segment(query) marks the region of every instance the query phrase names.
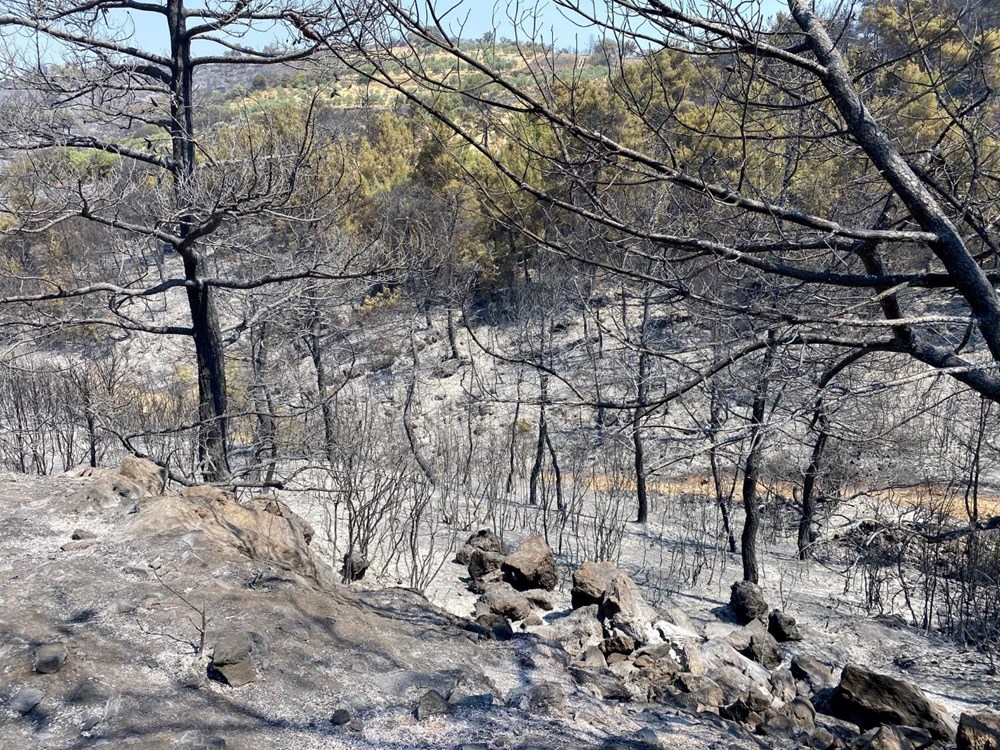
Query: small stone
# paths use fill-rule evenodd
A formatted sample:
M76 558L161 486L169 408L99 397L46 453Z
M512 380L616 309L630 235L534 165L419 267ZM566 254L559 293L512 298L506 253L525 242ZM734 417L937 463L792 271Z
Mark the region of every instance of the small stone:
M343 726L350 723L352 716L351 711L345 708L335 709L330 718L330 723L335 726Z
M226 742L223 738L197 730L191 730L183 734L174 741L171 745L171 750L226 750Z
M45 697L45 693L39 689L27 687L19 690L13 695L10 704L12 710L21 715L26 715L32 711Z
M94 539L98 536L95 533L88 530L82 529L75 529L71 534L71 540L79 540Z
M62 667L65 661L68 656L68 652L65 645L61 643L54 643L41 646L35 649L33 661L33 671L43 674L49 674L58 672Z
M82 732L88 732L94 729L101 721L101 716L92 714L84 718L81 726Z
M433 716L442 715L446 715L451 712L452 708L450 704L436 690L428 690L421 698L417 706L416 713L417 719L423 721Z

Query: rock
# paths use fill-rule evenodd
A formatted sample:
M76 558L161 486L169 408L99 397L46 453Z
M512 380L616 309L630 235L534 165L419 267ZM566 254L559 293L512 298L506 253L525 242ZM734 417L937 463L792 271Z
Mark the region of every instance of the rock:
M811 702L804 698L798 697L785 705L784 710L798 733L810 733L814 731L816 727L815 721L816 711Z
M316 535L314 529L307 521L290 509L288 505L278 499L273 495L268 494L257 497L247 503L247 507L282 518L300 534L308 546Z
M615 576L622 572L611 562L594 562L586 561L573 573L572 578L571 602L574 609L592 604L599 604L606 590L610 585Z
M433 716L446 715L450 713L452 708L448 702L441 694L434 690L428 690L419 700L416 710L416 718L421 721L425 720Z
M45 693L41 690L29 687L25 687L18 690L12 697L10 701L10 708L16 713L23 715L27 715L44 699Z
M522 592L523 595L533 607L548 612L554 610L555 606L553 601L552 596L549 592L539 589L533 589Z
M522 591L541 588L550 591L554 589L559 581L554 556L549 546L541 535L535 535L523 541L514 552L502 564L503 578L516 589Z
M157 496L162 495L167 479L167 474L165 469L150 460L133 456L126 456L120 466L119 473L136 484L149 496Z
M509 693L505 702L507 706L534 713L562 714L567 702L566 690L559 683L542 682L532 686L517 688Z
M62 667L68 655L67 647L62 643L55 643L40 646L35 649L33 657L33 671L43 674L49 674L58 672Z
M343 726L349 724L352 718L352 715L350 710L346 708L340 708L331 713L330 722L333 726Z
M169 495L141 502L138 510L124 531L123 541L140 541L146 545L150 539L161 537L183 539L186 543L177 546L177 550L190 550L192 543L201 548L210 548L219 554L274 564L307 577L316 578L317 564L300 528L284 519L257 508L244 507L216 488L206 487L184 488L180 495Z
M60 550L65 552L80 551L90 548L97 544L98 540L96 539L85 539L83 540L75 540L64 543L60 546Z
M474 579L482 579L491 574L499 571L505 559L504 556L498 553L472 548L467 565L469 574Z
M759 620L752 620L746 627L739 631L735 631L725 638L739 653L769 669L774 669L782 663L784 655L773 638Z
M200 731L196 730L192 730L184 733L171 744L171 750L226 750L226 742L223 738Z
M626 575L619 573L614 578L602 597L598 614L604 625L606 636L623 635L632 639L639 644L644 644L653 640L654 632L652 624L657 617L656 611L646 603L634 582ZM655 640L661 640L657 633Z
M550 618L548 626L538 630L538 635L560 643L568 653L574 656L590 646L602 644L603 636L603 627L597 617L598 608L595 604L590 606L572 610L567 616Z
M805 682L812 694L837 684L831 669L814 658L807 655L798 655L792 658L790 670L795 679Z
M701 645L701 655L705 673L711 676L725 691L729 688L743 692L753 686L764 692L769 694L771 685L770 674L764 667L739 653L723 639L712 639Z
M250 683L256 680L256 670L253 662L254 638L252 634L244 631L233 631L222 636L214 646L212 659L208 671L210 678L234 687L239 687Z
M771 698L756 688L752 688L730 704L722 706L719 713L721 717L740 723L745 724L753 730L764 724L764 717L771 705Z
M816 750L836 750L844 746L842 742L835 735L825 728L819 727L810 734L806 741L807 746Z
M481 529L469 537L466 542L466 545L485 552L490 552L501 555L505 554L504 546L500 539L494 532L487 529Z
M768 631L778 643L802 640L802 633L794 618L784 613L777 609L771 611L768 620Z
M448 703L457 707L488 708L493 705L494 697L491 688L481 683L463 678L448 694Z
M534 610L528 599L504 583L488 584L485 594L480 597L479 602L486 606L490 612L513 621L523 620Z
M506 641L512 639L514 635L513 629L509 621L501 615L490 612L478 616L475 621L477 624L486 629L493 638L498 641Z
M904 725L926 728L938 739L950 741L955 738L956 726L942 708L930 702L920 689L908 682L874 672L855 664L849 664L844 669L831 702L831 708L833 715L856 724L864 730L875 728L882 724Z
M607 657L613 654L630 654L636 650L637 646L636 641L631 637L624 635L616 635L609 638L605 639L600 643L600 648Z
M730 605L738 622L744 625L756 619L763 619L767 614L769 607L759 586L748 581L738 581L732 585L731 592Z
M696 711L708 711L717 713L719 709L725 702L725 697L721 687L713 680L707 676L688 673L682 673L676 677L675 685L679 690L690 695L694 700Z
M78 528L74 530L71 534L71 540L75 541L80 540L95 539L98 537L95 533L88 530Z
M476 551L476 548L469 545L464 545L458 549L455 555L454 562L463 565L468 565L471 559L472 554Z
M957 750L1000 750L1000 715L992 712L982 712L974 714L963 713L960 717L957 734Z
M778 699L785 703L791 702L797 695L795 680L790 670L786 669L777 669L772 671L771 678L772 694Z
M913 750L913 746L897 726L882 725L865 733L860 740L853 746L859 750Z
M606 700L628 701L633 698L623 679L606 668L588 668L574 665L570 667L570 672L578 684L586 688L597 697Z
M525 627L540 627L545 625L544 620L535 612L531 612L524 620L522 624Z
M341 578L344 583L349 583L362 580L366 574L367 570L370 566L370 562L362 554L355 552L351 552L344 555L341 570Z
M602 669L607 667L607 662L605 657L599 648L591 646L579 655L576 660L577 664L585 668L598 669Z

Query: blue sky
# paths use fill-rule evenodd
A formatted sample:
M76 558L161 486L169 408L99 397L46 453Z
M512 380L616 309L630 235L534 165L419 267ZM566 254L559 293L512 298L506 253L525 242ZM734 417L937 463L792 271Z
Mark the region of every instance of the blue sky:
M478 38L485 32L495 28L499 37L513 37L514 25L509 17L515 7L520 7L522 22L530 15L537 19L537 26L519 34L522 38L527 35L541 36L545 41L552 41L557 48L586 49L592 38L599 35L598 28L581 25L580 19L558 9L551 0L538 0L535 4L523 3L518 6L513 3L500 2L494 3L489 0L440 0L438 8L451 8L449 16L454 34L461 28L462 38ZM138 13L130 15L127 21L120 15L119 19L125 22L120 31L124 33L132 32L134 44L153 51L164 52L166 47L162 17L157 14ZM285 41L275 28L262 27L259 31L253 32L243 41L254 46ZM782 0L745 0L739 4L747 7L758 6L766 16L786 6Z

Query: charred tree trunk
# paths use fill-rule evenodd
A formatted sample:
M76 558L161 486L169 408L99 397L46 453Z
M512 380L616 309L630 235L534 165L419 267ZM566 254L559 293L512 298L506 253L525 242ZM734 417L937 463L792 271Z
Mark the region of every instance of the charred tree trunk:
M773 340L765 350L757 386L754 392L751 415L749 448L744 468L742 495L745 514L745 520L741 538L741 549L744 580L754 583L759 583L759 573L757 543L760 524L760 508L758 504L757 489L759 478L761 457L764 439L765 418L770 372L773 355Z

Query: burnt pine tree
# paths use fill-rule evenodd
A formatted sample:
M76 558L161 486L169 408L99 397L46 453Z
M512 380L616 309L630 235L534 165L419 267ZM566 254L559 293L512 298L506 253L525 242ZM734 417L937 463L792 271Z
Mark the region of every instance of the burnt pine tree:
M0 5L0 41L8 70L3 92L5 107L0 123L0 147L9 159L32 158L40 184L51 172L41 166L46 155L65 151L100 153L113 157L120 184L103 192L85 179L50 179L27 204L4 199L7 232L40 233L63 222L85 219L125 238L123 244L147 242L176 255L182 262L182 276L151 286L136 286L134 276L123 284L104 278L77 286L40 289L24 282L5 302L35 305L91 295L110 295L109 308L123 327L150 332L190 336L193 341L197 373L199 462L206 481L224 481L229 475L226 368L216 298L218 289L233 285L210 276L211 257L205 241L233 222L289 204L299 172L304 169L307 133L298 149L273 154L253 144L243 152L247 164L237 179L232 161L214 158L196 124L196 74L212 65L217 74L302 62L315 57L321 33L326 47L338 38L340 24L355 12L350 3L315 0L238 0L232 2L188 3L183 0L4 0ZM189 326L152 326L126 314L130 301L183 289L190 316ZM239 281L239 287L274 282L275 278ZM145 47L133 35L137 28L149 36ZM144 192L141 186L153 183L163 190ZM314 268L301 271L302 275L317 274Z

